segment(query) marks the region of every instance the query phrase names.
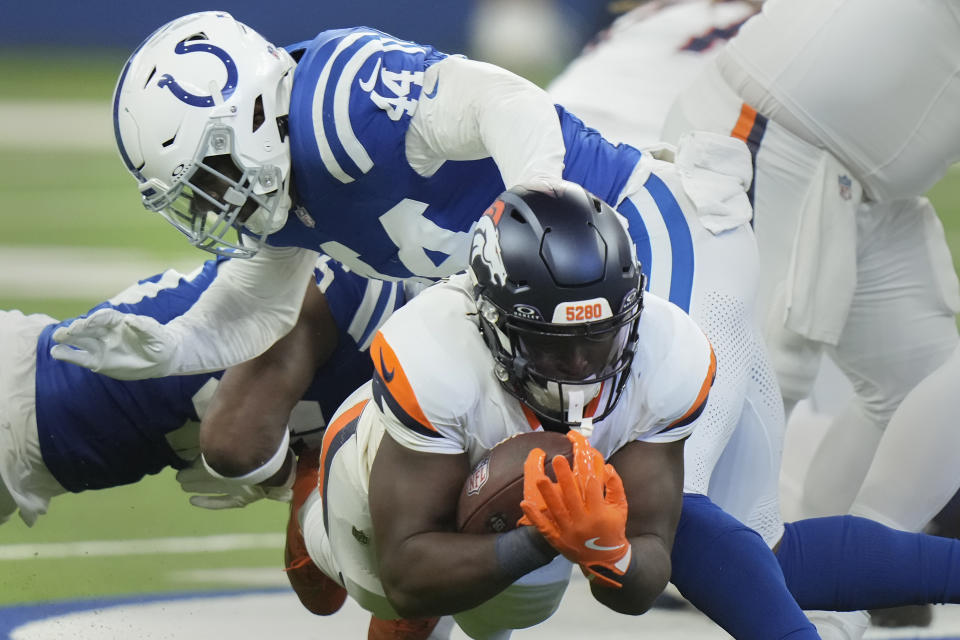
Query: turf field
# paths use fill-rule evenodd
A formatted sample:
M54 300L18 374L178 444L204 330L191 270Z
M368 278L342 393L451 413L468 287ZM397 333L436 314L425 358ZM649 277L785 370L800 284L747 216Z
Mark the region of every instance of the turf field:
M190 247L170 225L141 209L134 183L122 166L109 138L109 97L124 56L107 52L94 59L54 58L24 61L0 56L0 307L64 317L82 312L133 279L148 276L168 265L184 267L199 263L206 255ZM30 530L17 518L0 527L0 605L90 597L283 585L281 566L285 505L262 502L241 510L213 512L191 507L169 471L133 486L55 498L48 513ZM945 223L955 256L960 256L960 171L955 170L930 193ZM69 114L85 112L102 108L106 141L76 146L70 143ZM8 105L27 105L28 117L11 118ZM26 132L37 144L16 142ZM50 112L29 105L59 106ZM81 273L84 282L72 281Z

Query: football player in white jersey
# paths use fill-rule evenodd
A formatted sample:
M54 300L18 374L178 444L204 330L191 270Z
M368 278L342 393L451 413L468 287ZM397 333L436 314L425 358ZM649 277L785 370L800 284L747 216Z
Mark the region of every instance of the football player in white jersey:
M803 508L810 515L851 512L914 532L924 527L960 486L953 464L932 464L960 443L960 433L951 417L955 393L948 371L960 357L955 315L960 306L957 280L940 221L924 194L960 156L960 122L955 113L960 87L955 71L960 61L960 10L954 2L935 2L913 5L865 0L770 0L677 100L666 122L663 137L673 140L690 128L727 132L746 140L755 157L754 226L761 254L760 299L764 328L788 410L810 392L821 353L828 353L852 382L856 396L834 421L813 457L804 489ZM925 401L905 402L914 387ZM916 455L904 458L904 441Z
M554 612L566 587L573 561L591 575L593 595L612 609L636 615L645 611L670 578L670 552L681 505L683 444L707 400L717 364L708 340L685 312L643 289L643 279L630 240L614 210L569 182L551 193L516 189L505 192L486 213L475 231L470 274L459 274L424 291L380 329L370 350L376 371L373 380L345 402L327 430L315 475L320 483L296 514L311 558L328 575L343 583L351 597L380 617L452 615L471 638L505 638L511 629L535 625ZM505 437L542 428L566 432L573 425L589 442L576 445L582 454L595 449L612 464L593 479L607 489L606 501L577 532L562 529L556 535L582 541L600 535L600 545L615 551L567 550L564 558L530 525L491 535L458 534L454 528L457 500L470 469ZM533 519L549 518L552 510L527 487L524 498L535 502ZM542 460L527 465L526 476L544 478ZM575 464L578 482L586 483L586 470Z
M835 143L817 144L840 154L853 153L845 136L873 151L862 160L885 165L878 154L891 153L916 125L918 140L927 139L929 128L957 126L935 115L947 105L934 91L920 92L940 104L922 118L924 96L881 87L901 81L893 67L879 63L881 56L865 55L856 43L881 47L885 37L872 30L879 19L901 41L911 32L917 40L902 68L942 69L922 80L926 88L951 87L949 55L957 55L954 10L942 3L926 7L901 26L889 6L862 3L844 6L844 27L834 23L822 36L837 47L821 51L817 43L796 57L812 68L828 68L837 73L821 82L819 74L808 74L802 88L780 78L765 67L780 59L782 47L803 46L790 12L807 12L804 20L828 14L825 3L795 3L784 10L778 3L756 21L776 23L750 26L757 40L740 45L725 64L764 69L758 88L770 92L768 110L756 119L768 128L734 127L740 108L711 98L720 91L703 78L686 96L682 106L696 114L690 126L734 133L746 139L757 157L758 175L754 188L761 190L755 222L761 256L761 308L767 312L766 333L776 345L778 371L789 407L808 394L822 349L840 364L855 383L856 395L834 419L807 472L803 509L808 516L844 513L857 501L854 510L901 528L918 530L949 496L957 480L932 463L956 431L948 419L954 402L946 364L923 385L922 401L900 402L916 383L941 363L957 342L953 319L957 289L943 235L930 203L920 195L956 154L955 137L947 132L929 134L932 149L922 170L911 158L898 160L900 178L875 178L900 184L898 199L872 198L857 205L856 240L819 225L819 201L800 205L804 197L774 191L774 184L790 171L809 172L787 154L803 154L803 146L778 141L780 126L802 135L804 129L789 118L793 109L840 132ZM620 18L551 83L550 93L607 137L641 146L658 141L671 102L714 62L723 45L760 6L760 2L700 0L646 3ZM856 283L848 306L839 301L828 313L845 313L840 338L825 347L782 328L784 313L779 296L808 272L818 273L826 296L853 286L848 270L855 255ZM918 437L925 440L904 484L903 443ZM795 289L792 313L816 318L816 299ZM854 197L855 186L840 173L832 187L837 203ZM904 104L904 109L875 110L862 104L867 95ZM933 30L919 27L915 20L939 21L932 12L944 10L943 23ZM796 220L810 220L805 233L821 234L802 239L795 227ZM846 74L866 75L870 82L845 84ZM831 120L845 115L856 119L858 128ZM927 183L908 189L903 185L923 174ZM930 47L927 36L940 37L943 46ZM893 112L902 131L889 132ZM822 265L818 237L827 239ZM906 153L916 153L923 143L912 143ZM930 403L940 380L940 401ZM734 87L743 103L750 95ZM873 124L868 115L884 120Z
M708 340L688 315L654 294L644 293L630 240L614 211L578 186L565 183L548 192L518 187L507 191L488 210L475 230L470 270L429 288L386 322L370 347L375 378L342 404L311 461L302 456L288 530L288 547L303 554L293 562L314 564L378 617L430 618L450 613L472 638L498 638L547 618L558 605L574 562L589 576L594 597L616 611L638 614L646 610L668 577L736 638L819 638L799 606L842 608L960 599L960 542L894 530L864 519L842 516L786 524L775 555L755 532L696 494L683 493L683 443L704 426L704 412L717 364ZM598 462L574 464L573 477L582 494L564 480L554 486L543 476L543 459L531 454L525 468L524 526L505 533L482 535L456 533L457 499L471 468L506 436L542 428L573 433L574 449ZM570 508L594 490L590 514L573 526L558 504L571 499ZM598 485L606 487L606 499L597 505Z
M608 28L598 34L585 48L547 87L547 91L556 101L572 111L590 127L597 129L611 142L623 142L641 148L660 143L664 120L675 98L717 54L727 40L735 35L742 24L759 10L763 0L650 0L618 17Z

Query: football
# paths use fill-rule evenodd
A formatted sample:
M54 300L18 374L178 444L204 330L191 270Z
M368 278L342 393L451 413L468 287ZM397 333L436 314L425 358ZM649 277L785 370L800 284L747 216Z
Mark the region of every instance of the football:
M498 533L514 529L523 514L520 506L523 496L523 467L529 451L538 447L546 452L545 470L549 478L555 480L550 462L555 455L564 455L573 464L572 444L565 436L556 432L536 431L516 435L501 441L474 467L464 484L459 498L457 518L458 530L465 533Z

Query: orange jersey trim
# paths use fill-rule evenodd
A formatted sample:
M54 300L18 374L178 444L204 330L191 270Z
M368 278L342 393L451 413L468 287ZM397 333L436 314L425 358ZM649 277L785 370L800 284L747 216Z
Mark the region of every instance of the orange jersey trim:
M747 142L756 121L757 116L757 112L754 108L743 102L739 117L731 133L731 136Z
M369 400L363 400L345 411L341 414L326 428L322 442L321 450L319 458L318 489L323 496L324 490L324 480L327 474L327 468L332 456L336 451L330 452L332 445L337 439L338 434L346 427L357 420Z
M432 432L438 433L436 428L431 424L420 406L407 377L394 351L383 336L382 332L377 331L370 348L370 353L375 369L383 381L389 393L403 411L418 424Z
M703 407L706 402L716 374L716 358L711 344L710 351L710 361L707 374L693 404L685 414L673 423L665 431L674 428L692 420L698 414L702 411Z

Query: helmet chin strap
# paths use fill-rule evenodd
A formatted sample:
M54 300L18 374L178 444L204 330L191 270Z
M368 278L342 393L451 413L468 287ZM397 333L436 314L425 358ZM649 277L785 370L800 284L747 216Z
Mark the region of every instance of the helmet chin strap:
M271 210L259 205L244 224L246 228L257 235L264 236L274 233L284 226L291 204L291 199L285 188L279 193L269 196L271 200L278 199L278 204Z
M573 390L568 393L566 398L567 402L567 419L571 422L579 423L583 421L583 412L585 405L583 390Z

